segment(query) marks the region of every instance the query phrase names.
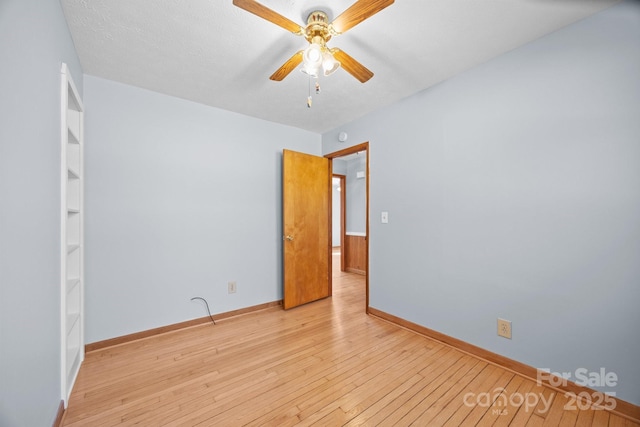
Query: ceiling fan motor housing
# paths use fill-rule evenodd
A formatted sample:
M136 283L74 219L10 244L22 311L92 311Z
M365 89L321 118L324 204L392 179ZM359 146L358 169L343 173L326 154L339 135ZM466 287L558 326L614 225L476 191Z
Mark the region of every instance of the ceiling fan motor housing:
M309 43L316 43L324 47L326 43L331 39L331 31L330 31L328 15L321 11L315 11L310 13L307 19L307 25L305 29L305 37Z

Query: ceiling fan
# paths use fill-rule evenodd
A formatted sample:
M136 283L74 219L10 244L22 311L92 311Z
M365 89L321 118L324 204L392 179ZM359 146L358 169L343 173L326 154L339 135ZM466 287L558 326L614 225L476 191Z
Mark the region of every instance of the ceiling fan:
M327 43L332 37L343 33L394 3L394 0L358 0L329 24L328 14L320 10L309 13L306 26L301 26L254 0L233 0L234 5L271 22L297 35L305 37L309 44L307 48L297 52L269 77L273 81L281 81L294 69L302 63L302 71L315 78L322 67L324 75L329 75L341 67L361 82L364 83L372 77L373 73L349 55L340 49L327 47Z

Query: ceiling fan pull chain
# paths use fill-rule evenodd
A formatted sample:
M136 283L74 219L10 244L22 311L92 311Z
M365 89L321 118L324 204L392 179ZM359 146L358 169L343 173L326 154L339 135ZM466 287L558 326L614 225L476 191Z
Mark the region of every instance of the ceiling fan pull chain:
M308 90L307 107L310 108L311 108L312 104L311 87L311 75L309 75L308 78Z
M316 94L320 94L321 90L319 82L317 78L316 79L315 86L315 90Z

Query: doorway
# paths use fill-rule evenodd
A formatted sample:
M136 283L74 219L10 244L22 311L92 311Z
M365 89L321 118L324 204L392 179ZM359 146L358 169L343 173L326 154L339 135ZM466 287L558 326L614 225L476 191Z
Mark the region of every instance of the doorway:
M345 271L364 275L366 284L366 312L369 310L369 192L370 183L369 178L369 143L365 142L354 146L328 154L323 156L331 160L332 170L332 177L336 175L345 175L345 185L342 190L341 209L345 211L340 228L341 239L340 254L341 271ZM364 191L362 195L364 199L364 211L360 222L348 221L346 212L349 208L349 199L345 196L349 189L348 181L349 174L334 170L334 160L349 159L360 159L359 163L362 167L355 168L355 180L362 180ZM352 231L349 227L355 227Z
M346 226L346 174L336 174L334 168L332 178L332 259L337 256L340 260L340 271L345 271L345 254L343 250L344 242L345 238L343 234Z

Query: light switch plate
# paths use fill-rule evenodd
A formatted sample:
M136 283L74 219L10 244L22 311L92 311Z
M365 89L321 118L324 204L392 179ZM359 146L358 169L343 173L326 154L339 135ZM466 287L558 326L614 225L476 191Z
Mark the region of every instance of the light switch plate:
M384 223L388 223L388 212L381 212L381 222Z

